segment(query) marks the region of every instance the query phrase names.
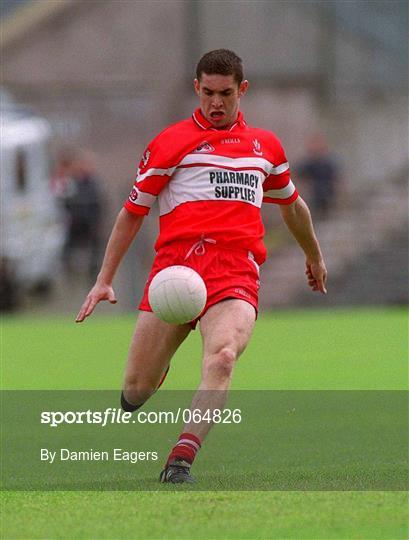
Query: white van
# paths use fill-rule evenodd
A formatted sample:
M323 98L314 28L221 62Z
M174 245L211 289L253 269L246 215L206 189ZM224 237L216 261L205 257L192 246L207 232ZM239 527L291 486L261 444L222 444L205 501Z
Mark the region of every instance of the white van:
M13 281L26 291L39 285L51 284L57 270L60 256L64 241L64 227L50 185L49 157L51 133L51 128L46 120L32 116L14 106L7 100L2 99L1 116L1 195L2 223L0 255L2 262L6 261L9 268L13 268Z

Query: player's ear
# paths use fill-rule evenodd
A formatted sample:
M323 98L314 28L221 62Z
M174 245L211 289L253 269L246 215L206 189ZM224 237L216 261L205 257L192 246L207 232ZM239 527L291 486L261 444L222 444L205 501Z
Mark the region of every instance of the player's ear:
M196 77L194 80L194 88L197 95L201 94L200 93L200 83L198 79Z
M248 80L245 80L241 82L239 86L239 97L241 97L246 94L247 90L248 90L249 84Z

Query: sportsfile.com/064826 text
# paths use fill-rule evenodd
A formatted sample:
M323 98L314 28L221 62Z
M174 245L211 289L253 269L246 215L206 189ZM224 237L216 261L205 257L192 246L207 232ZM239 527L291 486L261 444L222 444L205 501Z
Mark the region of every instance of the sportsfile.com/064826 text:
M112 408L108 408L102 411L42 411L40 417L40 423L55 427L65 424L95 424L104 427L111 424L176 424L180 421L187 423L193 423L238 424L242 422L242 413L241 409L190 409L178 407L175 411L140 411L134 415L129 412L125 412L120 409Z

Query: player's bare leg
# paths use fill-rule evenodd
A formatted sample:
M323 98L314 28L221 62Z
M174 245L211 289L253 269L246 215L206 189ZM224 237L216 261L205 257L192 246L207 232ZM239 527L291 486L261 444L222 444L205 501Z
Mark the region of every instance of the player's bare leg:
M249 342L255 322L256 313L254 307L245 301L237 299L228 299L211 307L201 320L200 326L203 342L203 352L202 377L200 385L191 403L191 411L198 410L203 417L207 410L213 419L213 411L217 409L223 410L226 401L235 363ZM177 444L170 453L167 464L161 475L161 482L192 482L189 472L190 467L200 446L213 424L208 418L200 423L190 422L185 425Z
M235 299L229 299L215 305L210 308L201 321L200 325L203 342L202 378L200 385L191 405L191 409L222 409L226 401L235 363L249 342L255 322L255 308L246 301ZM185 425L185 430L198 436L202 441L210 429L212 424L208 422L198 423L191 422Z
M129 350L127 363L125 371L123 390L123 396L128 404L136 408L144 403L157 389L173 355L189 333L191 329L190 325L171 325L160 320L154 313L142 311L139 314Z

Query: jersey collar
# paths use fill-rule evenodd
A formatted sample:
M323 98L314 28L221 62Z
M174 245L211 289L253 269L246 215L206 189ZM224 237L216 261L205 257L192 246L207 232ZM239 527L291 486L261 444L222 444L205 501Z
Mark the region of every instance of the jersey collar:
M209 130L220 131L215 128L212 125L203 115L201 110L199 106L194 112L192 116L193 121L203 130ZM239 110L236 121L227 131L231 131L235 129L235 127L243 127L247 125L242 112Z

